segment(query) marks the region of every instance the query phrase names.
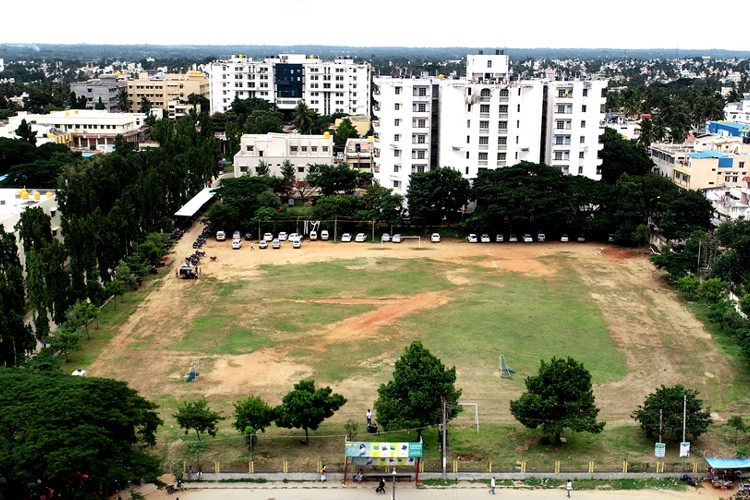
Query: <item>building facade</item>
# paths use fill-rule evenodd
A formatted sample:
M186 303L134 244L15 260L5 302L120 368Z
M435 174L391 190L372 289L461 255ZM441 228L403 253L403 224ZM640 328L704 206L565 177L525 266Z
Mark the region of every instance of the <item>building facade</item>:
M82 96L86 98L86 109L96 109L96 106L101 102L105 109L110 112L118 111L119 97L122 92L128 90L128 83L126 79L114 74L105 74L95 79L91 79L85 82L76 82L71 84L70 88L78 100Z
M260 98L276 104L281 111L292 111L303 100L309 108L321 115L331 115L335 113L370 116L370 91L371 69L369 63L358 63L351 59L339 58L332 61L324 61L314 56L306 57L301 54L283 54L276 57L258 61L240 55L227 59L212 62L209 67L211 110L215 112L226 112L235 99Z
M185 74L169 74L159 73L152 75L141 73L138 78L127 82L128 100L131 106L131 111L141 112L141 104L144 98L150 102L151 106L165 110L165 117L173 119L181 115L177 112L180 104L187 105L189 96L193 94L209 99L210 95L210 85L208 77L201 71L191 71Z
M374 143L371 137L369 138L349 138L346 143L344 150L337 159L346 163L351 168L357 171L363 172L374 173L374 164L373 159L374 147Z
M428 77L402 78L379 77L375 79L373 126L375 133L375 174L380 184L402 194L407 192L409 175L443 167L454 168L470 179L475 177L480 169L497 169L526 161L551 165L570 175L582 175L595 179L600 179L599 138L604 111L603 91L608 83L604 80L549 81L545 80L514 80L509 73L509 60L507 55L497 51L493 54L468 55L467 60L467 76L463 78Z
M735 103L727 103L724 110L726 120L743 124L750 125L750 93L744 93L742 101Z
M243 134L240 143L240 150L234 157L233 165L235 178L244 175L257 175L260 162L265 162L269 169L269 175L281 176L281 168L284 161L288 160L296 168L296 177L299 181L305 178L309 170L309 165L316 164L333 164L334 160L333 145L333 139L329 134L317 135L309 135L274 133L267 134Z
M706 189L704 193L706 197L713 205L715 216L719 221L732 220L750 220L750 176L743 178L743 186L727 188L726 187Z

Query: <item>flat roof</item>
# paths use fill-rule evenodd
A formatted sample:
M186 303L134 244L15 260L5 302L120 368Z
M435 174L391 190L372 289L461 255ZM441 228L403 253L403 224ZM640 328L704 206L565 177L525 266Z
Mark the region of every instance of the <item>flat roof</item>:
M214 188L205 188L197 194L175 213L174 215L180 217L191 217L201 209L209 200L215 196Z
M704 151L702 152L696 152L688 153L688 157L699 158L728 158L728 155L724 153L716 151Z

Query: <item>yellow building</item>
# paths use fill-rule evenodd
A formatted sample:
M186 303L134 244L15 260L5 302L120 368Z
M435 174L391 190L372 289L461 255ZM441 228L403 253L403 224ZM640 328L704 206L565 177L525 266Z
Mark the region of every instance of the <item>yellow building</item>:
M686 155L687 161L673 166L673 182L680 187L686 189L698 190L722 186L727 187L739 187L743 185L750 169L750 156L743 154L730 154L717 151L690 152Z
M128 99L131 104L131 111L139 112L141 103L144 97L151 103L152 107L166 110L166 117L175 118L170 111L170 102L187 103L190 95L195 94L208 99L210 95L209 80L201 71L191 71L186 74L167 74L159 73L153 76L146 73L141 73L138 78L128 81ZM175 109L174 104L171 109ZM210 110L202 110L208 112Z

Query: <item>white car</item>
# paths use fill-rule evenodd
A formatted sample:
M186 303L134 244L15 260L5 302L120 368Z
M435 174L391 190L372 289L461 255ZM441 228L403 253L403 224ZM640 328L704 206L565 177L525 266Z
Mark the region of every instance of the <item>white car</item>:
M481 237L481 242L484 243L488 243L490 242L490 238L488 234L482 234Z
M268 241L267 241L264 239L260 241L258 245L259 249L267 249L268 247Z
M531 235L527 233L523 235L523 241L527 243L533 242L533 239Z
M272 233L265 233L263 237L263 240L267 242L271 242L274 238Z
M561 236L560 241L563 242L568 242L569 240L569 238L567 234L563 233Z
M302 237L303 236L298 233L291 233L288 235L288 239L289 241L293 241L296 239L301 239Z
M217 231L216 236L216 240L219 241L223 241L226 239L226 235L224 231Z
M516 234L511 233L509 237L509 242L517 242L518 240Z
M341 241L344 242L351 242L352 238L350 233L344 233L341 238Z
M242 240L238 238L234 239L231 241L232 249L240 249L242 245Z
M495 242L504 242L504 236L501 234L496 234Z
M309 235L309 239L314 241L317 240L318 234L316 231L310 231Z
M355 241L358 242L366 242L367 240L366 234L364 233L358 233L355 238Z
M241 238L241 234L240 231L235 231L234 230L232 240L239 239Z
M324 229L324 230L321 231L320 236L321 240L326 241L329 239L329 235L328 231Z
M546 235L543 233L538 233L537 237L537 241L540 242L545 242L546 240Z
M275 249L280 249L281 247L281 241L278 239L274 239L272 242L272 248Z
M391 239L391 242L396 243L400 243L402 242L402 238L400 234L394 234Z
M584 235L582 234L578 236L577 241L580 242L585 242L586 240Z
M302 241L301 238L296 238L292 240L292 247L296 249L300 249Z
M441 237L439 233L433 233L431 236L431 242L436 243L440 242L441 241Z
M282 231L282 232L279 233L278 238L281 241L285 241L289 238L288 237L287 233Z
M384 242L389 242L391 241L391 237L389 233L383 233L381 237L381 241Z
M468 235L467 239L469 243L476 243L478 242L478 238L477 235L472 233Z

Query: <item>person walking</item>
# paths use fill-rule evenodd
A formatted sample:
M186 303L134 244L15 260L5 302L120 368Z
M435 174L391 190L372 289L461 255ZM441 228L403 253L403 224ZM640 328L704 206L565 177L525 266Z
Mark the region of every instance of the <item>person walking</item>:
M327 480L326 466L324 465L323 465L320 472L320 478L321 482L326 482Z
M570 496L572 489L572 481L569 479L568 479L566 484L567 498L570 498Z
M490 488L489 492L494 495L495 494L496 482L495 476L494 475L491 477Z
M378 486L376 489L376 493L381 493L385 494L385 479L381 477L379 481Z
M372 414L371 409L368 409L366 413L367 426L368 425L370 425L372 421Z

